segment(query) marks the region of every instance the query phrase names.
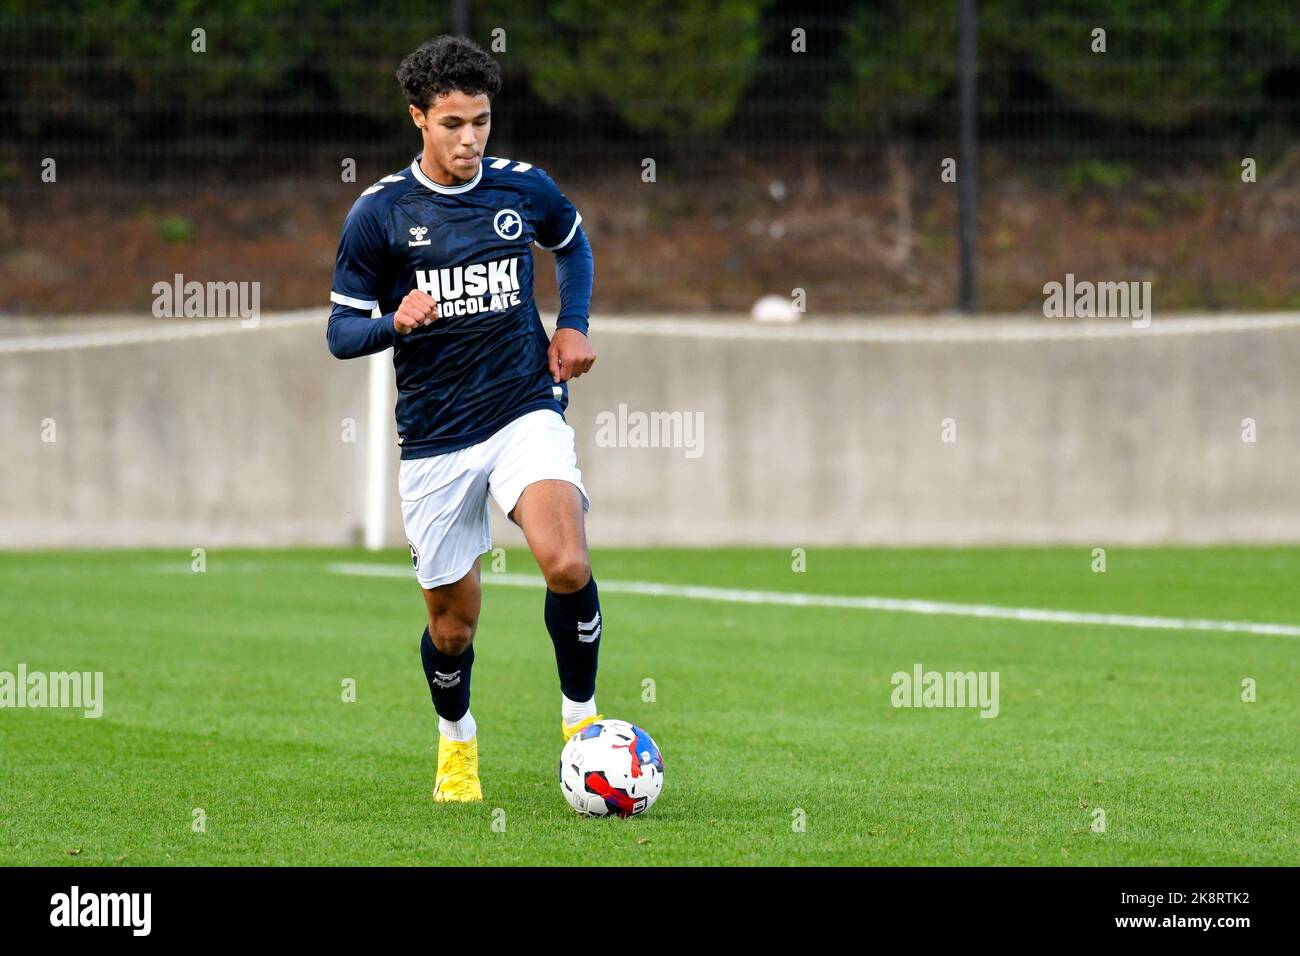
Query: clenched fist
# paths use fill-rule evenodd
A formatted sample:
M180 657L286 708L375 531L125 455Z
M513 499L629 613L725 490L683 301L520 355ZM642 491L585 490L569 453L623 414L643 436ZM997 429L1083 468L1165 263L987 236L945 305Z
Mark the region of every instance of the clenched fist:
M548 352L549 369L556 383L577 378L589 370L594 362L596 355L584 333L573 328L563 328L556 331L551 341Z
M396 331L403 336L417 328L431 323L439 317L438 302L426 293L418 289L413 289L405 296L394 315L393 324Z

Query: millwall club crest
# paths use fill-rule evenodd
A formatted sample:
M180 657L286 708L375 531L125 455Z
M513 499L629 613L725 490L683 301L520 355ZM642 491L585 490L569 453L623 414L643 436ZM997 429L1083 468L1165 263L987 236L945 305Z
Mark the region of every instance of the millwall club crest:
M414 570L418 571L419 567L419 557L418 552L414 544L408 539L408 547L410 551L412 564Z
M499 211L495 215L493 223L495 231L503 240L514 240L519 238L522 232L522 218L515 210L506 208Z

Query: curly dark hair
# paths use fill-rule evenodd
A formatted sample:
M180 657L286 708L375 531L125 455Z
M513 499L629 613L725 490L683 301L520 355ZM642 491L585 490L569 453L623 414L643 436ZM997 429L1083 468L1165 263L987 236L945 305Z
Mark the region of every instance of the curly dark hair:
M428 109L439 96L456 90L471 95L487 94L491 98L499 92L501 84L498 64L489 54L467 38L451 35L441 35L425 43L404 58L396 72L396 76L410 103L422 110Z

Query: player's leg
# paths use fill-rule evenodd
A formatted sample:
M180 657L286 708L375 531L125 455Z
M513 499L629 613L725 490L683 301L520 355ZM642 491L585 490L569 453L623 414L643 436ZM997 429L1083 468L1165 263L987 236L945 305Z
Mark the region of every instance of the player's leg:
M429 620L421 639L421 656L435 709L439 717L439 727L442 737L459 742L472 741L476 735L476 726L470 712L470 675L474 658L473 642L481 606L480 562L476 558L472 570L458 581L423 591Z
M471 802L483 799L478 774L477 730L470 708L470 680L474 658L473 643L481 604L480 565L477 557L470 572L455 582L423 590L429 621L421 640L421 656L435 709L439 718L439 749L433 796L436 802Z
M562 692L562 732L566 738L596 719L595 687L602 623L597 586L591 571L585 531L583 493L567 480L545 479L526 486L510 517L520 526L547 584L543 617L553 643Z
M591 572L585 532L585 513L588 503L576 462L573 429L554 411L539 411L522 417L501 432L489 478L489 490L502 509L522 529L547 583L544 619L554 645L562 693L562 732L567 737L596 718L595 683L602 624L597 588Z
M542 479L525 486L509 518L521 528L550 590L561 593L573 593L586 586L592 576L586 538L582 492L569 481L557 479Z
M479 556L491 547L486 500L487 479L474 447L432 458L403 461L399 477L404 522L417 578L423 590L428 622L420 638L421 659L439 723L440 736L433 799L439 802L465 802L483 799L479 780L476 725L470 710L470 680L474 658L473 643L481 604Z

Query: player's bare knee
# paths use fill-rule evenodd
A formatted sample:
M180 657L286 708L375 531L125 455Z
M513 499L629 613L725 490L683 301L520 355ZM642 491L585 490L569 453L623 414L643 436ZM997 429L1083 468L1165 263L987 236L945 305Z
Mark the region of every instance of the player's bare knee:
M442 629L432 638L437 649L450 657L459 657L468 649L472 642L472 633L467 629L450 630Z
M441 615L430 621L430 636L438 650L450 656L459 656L465 652L472 643L477 623L457 615Z
M548 588L558 593L570 593L582 589L591 577L590 563L585 554L574 552L567 554L562 554L543 567L543 572Z

